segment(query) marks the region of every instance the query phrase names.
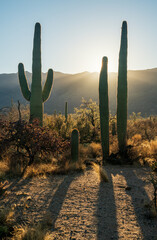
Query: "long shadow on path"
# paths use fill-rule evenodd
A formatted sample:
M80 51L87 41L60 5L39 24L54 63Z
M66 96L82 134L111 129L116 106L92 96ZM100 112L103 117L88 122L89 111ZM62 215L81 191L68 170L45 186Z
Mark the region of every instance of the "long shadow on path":
M124 170L122 175L124 176L128 186L131 186L131 190L126 192L128 193L127 194L131 196L132 202L137 219L137 221L140 227L143 237L144 240L150 240L157 239L157 220L155 219L148 219L144 214L145 209L144 208L144 201L146 202L150 202L150 199L145 189L146 182L141 179L143 178L140 178L140 171L139 173L136 171L132 169L130 169L129 176Z
M62 182L61 183L53 196L48 208L48 210L51 214L53 220L52 223L52 230L55 230L55 223L62 207L63 203L65 198L70 185L75 178L76 177L78 177L78 174L70 174L72 175L65 176Z
M110 175L109 179L109 183L103 183L105 182L100 183L100 185L98 195L98 202L96 215L97 217L97 240L108 240L112 239L117 240L118 238L117 226L116 215L116 208L114 194L113 184L112 180L112 176ZM112 206L112 208L108 207L111 206Z

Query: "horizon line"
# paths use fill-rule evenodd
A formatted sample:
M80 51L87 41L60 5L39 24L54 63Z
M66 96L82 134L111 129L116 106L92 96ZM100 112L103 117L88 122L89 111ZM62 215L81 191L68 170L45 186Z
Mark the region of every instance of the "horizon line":
M72 73L59 71L57 70L55 70L51 69L56 73L60 73L70 75L75 75L85 73L92 73L90 74L95 73L100 73L100 71L90 71L84 70L86 71ZM151 67L153 68L141 69L129 69L126 71L145 71L150 70L157 69L157 67ZM0 75L3 74L18 74L18 72L1 72ZM108 73L118 73L118 71L108 71ZM32 72L26 70L24 71L32 74ZM43 74L47 74L47 72L42 72Z

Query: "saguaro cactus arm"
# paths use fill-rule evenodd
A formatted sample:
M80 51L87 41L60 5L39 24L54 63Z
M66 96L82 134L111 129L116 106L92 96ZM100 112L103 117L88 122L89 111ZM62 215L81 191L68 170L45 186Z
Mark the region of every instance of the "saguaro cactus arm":
M53 70L51 69L48 70L47 78L45 82L44 87L42 93L42 99L44 103L48 98L49 98L52 87L53 81Z
M19 63L18 68L18 73L19 81L22 93L24 97L27 101L30 101L31 93L29 89L28 83L25 75L24 68L23 64L21 63Z

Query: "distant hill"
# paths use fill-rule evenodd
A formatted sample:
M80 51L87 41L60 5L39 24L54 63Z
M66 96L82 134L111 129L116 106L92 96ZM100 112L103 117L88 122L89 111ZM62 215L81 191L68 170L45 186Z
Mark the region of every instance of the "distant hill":
M98 103L98 93L99 73L96 72L92 73L88 72L84 72L76 74L66 74L58 72L54 72L54 80L52 92L49 100L45 103L44 107L46 113L50 114L54 112L55 109L58 112L64 112L65 101L69 102L68 103L68 108L69 114L73 112L74 108L79 106L83 97L87 100L91 98ZM142 115L148 114L147 115L153 114L157 115L157 68L153 69L134 71L128 71L128 113L136 112L136 113L141 111ZM17 74L13 73L14 74L0 74L0 108L10 106L11 104L11 97L15 103L18 99L23 104L29 103L24 100L24 99L21 93L19 85L18 78ZM117 84L117 73L109 73L109 91L110 111L114 114L116 111L116 106ZM27 78L29 79L29 83L31 83L31 73L26 72ZM45 80L47 74L43 73L43 80Z

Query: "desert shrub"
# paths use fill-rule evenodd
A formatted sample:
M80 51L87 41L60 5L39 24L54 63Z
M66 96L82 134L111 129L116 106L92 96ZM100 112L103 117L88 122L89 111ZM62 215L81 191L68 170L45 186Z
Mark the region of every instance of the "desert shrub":
M92 128L92 126L90 122L86 119L80 118L81 119L77 119L77 121L76 128L78 129L80 136L80 143L88 143L92 141L92 134L93 136L92 131L93 133Z
M71 115L69 115L67 119L67 122L64 121L60 130L60 135L62 138L70 140L71 138L71 133L75 125L75 122Z
M148 163L151 168L155 171L157 170L157 141L155 140L147 141L149 140L145 140L141 141L139 145L136 146L136 150L140 159L142 162L143 163Z
M152 120L148 119L139 119L135 121L135 122L131 120L128 121L128 127L127 132L128 138L132 138L134 135L139 134L141 135L142 139L143 140L147 140L149 141L154 140L157 135L157 121Z
M24 120L28 122L29 120L29 114L30 116L29 109L29 105L26 105L20 104L20 101L19 103L11 102L11 108L10 106L9 110L5 116L5 118L7 121L14 122L18 120L16 119L20 119L19 118L18 103L19 105L22 118L22 120ZM4 114L3 117L1 114L0 118L4 118Z
M50 116L45 116L44 121L44 125L48 127L50 129L57 132L59 135L60 136L65 139L70 140L71 136L72 129L74 128L75 124L75 122L72 116L72 115L69 114L68 117L67 122L65 122L65 117L63 115L59 114L55 114Z
M63 115L59 114L57 115L53 118L53 121L51 127L54 131L55 129L60 135L60 131L63 124L65 120Z
M79 147L79 149L81 157L84 156L86 156L87 158L88 154L88 144L80 144Z
M142 118L141 113L142 112L138 112L137 114L134 112L133 111L131 115L130 113L129 119L133 120L134 123L137 119L141 119Z
M34 121L33 123L28 123L22 119L22 121L10 122L0 122L1 127L0 144L0 152L2 153L9 148L11 165L14 166L14 165L18 166L18 164L23 164L23 170L25 171L26 167L31 165L34 161L36 156L40 157L42 160L46 157L51 155L56 156L61 153L65 151L69 146L69 142L62 139L55 131L51 131L45 127L40 127L38 121Z
M91 100L87 101L84 99L82 99L82 102L79 108L75 108L76 125L75 127L79 130L80 136L80 142L83 143L87 143L95 141L96 142L100 142L100 130L99 113L99 109L97 104L90 99Z
M134 134L136 135L132 136L133 143L136 144L141 142L142 138L143 137L139 134Z

